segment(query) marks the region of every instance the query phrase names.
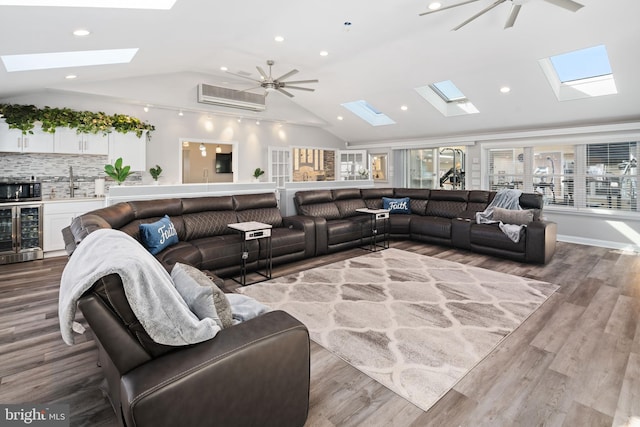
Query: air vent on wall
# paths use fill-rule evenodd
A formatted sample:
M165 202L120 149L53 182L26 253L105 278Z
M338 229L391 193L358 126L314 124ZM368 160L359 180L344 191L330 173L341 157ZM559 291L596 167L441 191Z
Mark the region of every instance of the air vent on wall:
M224 88L206 84L198 84L198 102L201 103L248 110L255 111L264 111L266 108L264 95Z

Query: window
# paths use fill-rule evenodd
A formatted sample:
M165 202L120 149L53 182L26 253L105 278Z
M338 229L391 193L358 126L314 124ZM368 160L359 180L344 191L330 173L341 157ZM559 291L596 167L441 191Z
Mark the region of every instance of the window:
M413 149L408 151L409 174L408 179L407 186L411 188L454 189L465 189L464 179L465 175L465 152L463 147L443 147L441 148Z
M276 187L281 188L285 187L285 183L290 181L291 172L290 169L291 166L290 162L291 150L288 148L279 148L269 147L269 156L271 160L269 167L269 180L276 183Z
M379 126L395 124L393 120L364 100L360 100L341 104L341 105L355 114L362 119L366 121L373 126Z
M517 189L523 189L524 179L524 150L521 148L508 148L504 149L493 149L489 150L489 168L489 188L494 191L506 188Z
M562 101L613 94L617 94L617 90L605 46L601 45L574 51L538 60L558 99Z
M340 172L340 180L347 180L370 179L370 172L367 168L366 159L366 150L348 150L348 151L339 151L340 165L339 164Z
M587 145L586 149L585 190L586 207L614 209L629 211L637 211L637 168L638 142L625 142L623 143L595 144Z
M544 198L545 204L572 205L576 204L574 200L575 187L574 183L575 169L575 146L564 146L556 145L558 146L540 146L534 147L533 164L533 190L542 194Z
M479 111L455 85L451 80L446 80L413 89L446 117L453 116L479 113Z
M578 209L607 209L630 212L638 210L637 189L637 159L640 154L640 144L636 142L606 143L566 145L539 145L528 147L493 148L488 150L488 180L489 188L494 191L504 188L517 188L527 192L536 192L543 195L545 206L563 206Z

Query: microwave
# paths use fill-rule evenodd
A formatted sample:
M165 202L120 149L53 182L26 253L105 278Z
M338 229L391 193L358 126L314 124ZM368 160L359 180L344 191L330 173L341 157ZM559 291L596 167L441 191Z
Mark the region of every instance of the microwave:
M19 202L38 201L42 201L41 184L42 183L35 181L24 180L26 181L0 181L0 203Z

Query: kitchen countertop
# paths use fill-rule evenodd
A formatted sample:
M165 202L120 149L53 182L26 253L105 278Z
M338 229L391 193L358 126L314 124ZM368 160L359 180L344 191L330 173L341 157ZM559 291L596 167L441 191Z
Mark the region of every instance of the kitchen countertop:
M77 202L100 201L104 203L105 199L104 197L77 197L71 198L67 197L63 198L54 198L52 199L47 197L42 199L42 203L60 203Z

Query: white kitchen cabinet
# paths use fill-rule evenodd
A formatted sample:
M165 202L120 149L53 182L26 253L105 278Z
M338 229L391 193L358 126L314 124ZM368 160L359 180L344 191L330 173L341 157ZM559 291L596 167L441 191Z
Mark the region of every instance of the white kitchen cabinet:
M112 165L120 156L123 160L123 165L129 165L132 171L146 171L146 154L147 134L146 132L139 138L132 132L125 134L113 132L109 136L109 161Z
M75 130L67 128L57 128L54 137L54 153L107 155L109 151L109 135L97 134L78 134Z
M44 252L60 251L65 249L64 241L62 235L62 229L70 225L74 218L90 211L104 207L105 199L99 199L77 200L69 199L65 199L54 201L44 201L43 229L43 248Z
M40 153L49 153L53 152L54 138L53 134L44 132L40 130L38 125L32 130L33 134L22 135L22 131L15 129L10 129L4 120L0 120L0 151L5 152Z

